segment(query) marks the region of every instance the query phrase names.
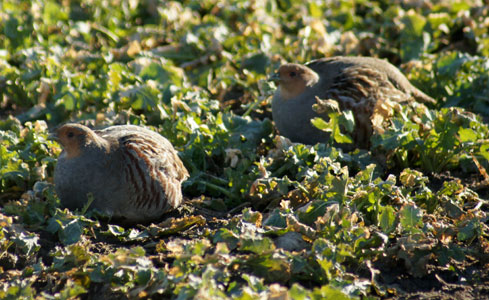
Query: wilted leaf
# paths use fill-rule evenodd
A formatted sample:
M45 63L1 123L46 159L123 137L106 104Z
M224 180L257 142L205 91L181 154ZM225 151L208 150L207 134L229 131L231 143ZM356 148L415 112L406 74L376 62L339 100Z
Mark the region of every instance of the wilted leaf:
M163 222L157 225L150 225L149 230L150 234L156 236L162 236L177 233L185 230L192 226L196 225L201 226L205 224L206 222L205 218L199 215L197 216L189 216L176 219L170 218Z
M13 242L27 255L31 255L35 252L39 250L40 247L39 242L39 238L36 234L32 233L30 233L20 232L19 235L14 238L13 237Z

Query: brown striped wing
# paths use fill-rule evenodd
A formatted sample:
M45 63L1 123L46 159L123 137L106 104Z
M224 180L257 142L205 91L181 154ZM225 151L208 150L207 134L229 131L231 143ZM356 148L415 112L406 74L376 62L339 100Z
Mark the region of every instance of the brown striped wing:
M176 207L182 202L181 182L187 175L185 168L171 145L167 145L159 143L147 135L141 134L131 134L123 137L119 140L121 149L125 162L123 172L124 178L128 185L127 188L133 196L131 202L135 208L142 210L167 210L171 207Z
M121 187L122 188L120 207L121 214L131 219L139 219L159 217L163 213L171 208L177 207L182 201L181 182L188 178L188 173L172 145L167 139L157 133L139 126L127 125L119 125L106 128L95 132L100 136L110 141L113 146L112 153L112 163L119 164Z
M385 120L392 116L392 110L397 103L402 103L412 100L412 97L396 88L389 80L385 73L368 66L357 65L353 65L345 68L334 80L328 91L327 98L337 100L342 110L352 110L355 117L356 127L353 138L360 145L367 146L373 130L382 131L383 124Z

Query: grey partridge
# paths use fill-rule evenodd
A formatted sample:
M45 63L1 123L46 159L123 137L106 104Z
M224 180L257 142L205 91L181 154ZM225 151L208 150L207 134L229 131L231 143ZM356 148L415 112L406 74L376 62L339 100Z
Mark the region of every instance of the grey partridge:
M82 208L88 201L89 197L94 197L90 208L94 208L115 218L130 222L143 222L157 219L165 212L180 205L182 201L181 182L188 178L188 173L172 144L164 137L150 130L138 126L130 125L112 126L102 130L92 130L84 125L76 124L66 124L57 129L52 137L62 145L63 150L58 159L54 175L55 188L63 206L72 209Z
M337 57L319 59L303 65L290 63L282 65L270 79L280 84L272 100L272 115L276 126L280 134L295 142L310 144L328 141L329 133L320 130L311 124L311 119L317 117L327 118L327 114L320 114L312 109L318 99L337 101L340 110L352 110L355 120L355 128L352 134L355 145L361 148L368 148L369 143L375 123L380 123L374 116L382 116L386 108L392 107L392 103L400 103L414 101L426 103L435 103L435 100L413 86L397 68L385 60L369 57Z

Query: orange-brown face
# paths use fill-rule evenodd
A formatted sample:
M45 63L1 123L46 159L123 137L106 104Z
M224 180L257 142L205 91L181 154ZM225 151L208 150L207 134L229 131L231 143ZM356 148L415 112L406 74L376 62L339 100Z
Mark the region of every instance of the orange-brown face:
M303 92L306 88L314 84L319 80L318 76L315 72L308 68L304 66L296 64L283 64L278 70L276 74L271 78L278 82L280 86L281 96L283 98L286 100L297 96Z
M299 65L293 64L285 64L280 67L277 72L278 72L280 79L279 78L279 83L295 83L300 81L304 81L305 78L308 72L307 73L308 70Z
M56 130L55 137L57 141L61 144L66 152L66 158L71 158L76 157L80 155L82 146L85 145L88 136L90 136L91 131L89 128L82 125L74 124L66 124Z

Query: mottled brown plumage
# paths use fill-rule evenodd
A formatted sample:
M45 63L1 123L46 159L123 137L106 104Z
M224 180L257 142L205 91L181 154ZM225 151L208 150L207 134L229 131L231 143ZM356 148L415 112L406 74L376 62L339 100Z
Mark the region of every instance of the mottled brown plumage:
M178 206L182 201L181 182L188 177L188 173L170 142L159 134L142 127L130 125L114 126L101 130L92 130L85 126L77 124L67 124L57 129L54 137L63 146L64 150L58 158L54 176L55 187L62 204L71 209L81 208L87 203L88 195L92 195L94 200L90 206L116 218L121 218L133 222L142 222L156 219L169 210Z
M310 122L312 118L320 116L327 119L327 113L319 114L313 110L312 106L317 102L316 97L320 99L337 101L341 110L351 110L355 118L356 127L352 135L357 147L367 148L373 129L381 130L381 124L391 113L394 104L415 101L427 103L435 103L435 100L428 96L412 85L400 71L387 61L369 57L335 57L316 60L305 65L293 64L285 64L281 66L271 79L277 81L279 86L272 101L272 115L279 133L295 142L310 144L328 141L329 134L314 127Z

